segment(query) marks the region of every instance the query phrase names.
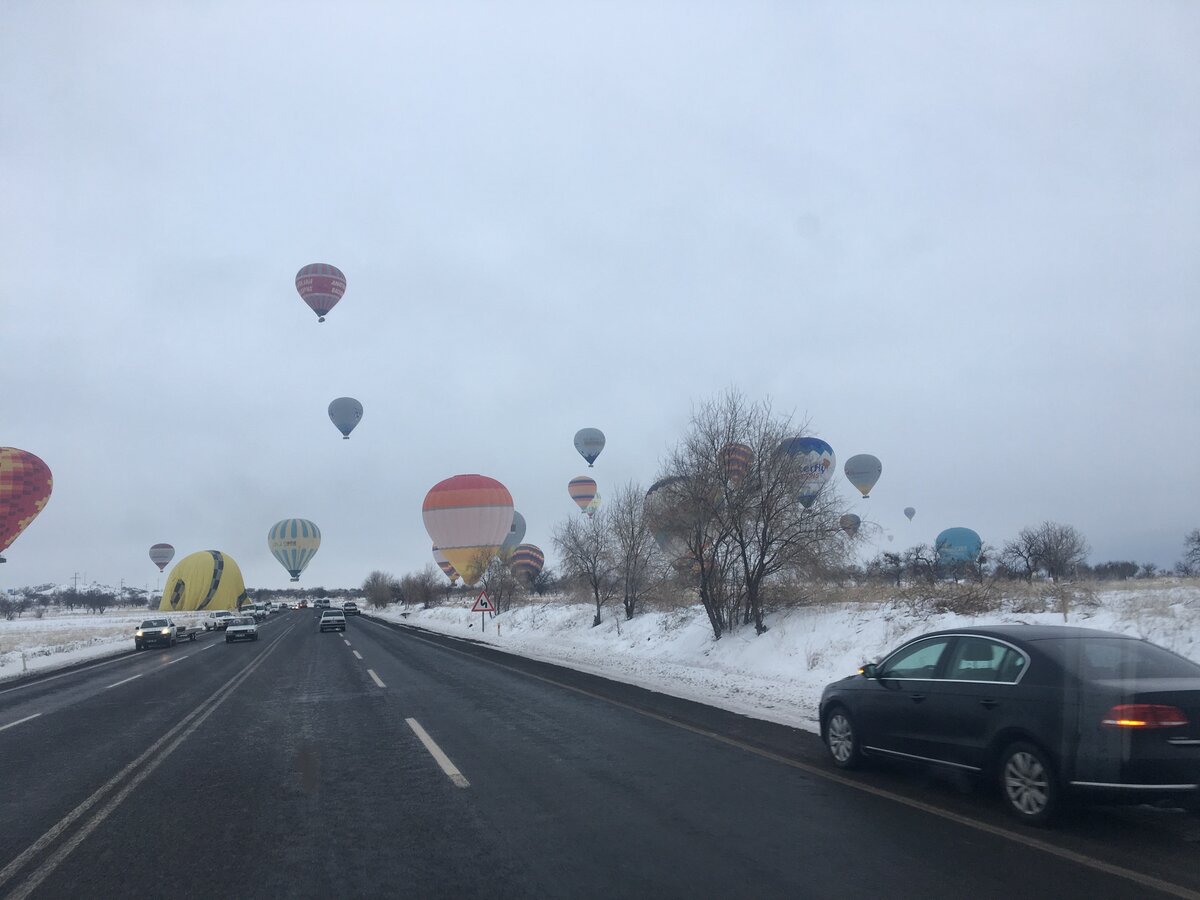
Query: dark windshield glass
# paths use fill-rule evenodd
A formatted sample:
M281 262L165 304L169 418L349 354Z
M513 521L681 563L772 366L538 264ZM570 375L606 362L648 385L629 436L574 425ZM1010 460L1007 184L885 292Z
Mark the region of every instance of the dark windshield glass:
M1200 678L1200 665L1147 642L1128 638L1101 638L1089 637L1038 641L1039 647L1063 666L1088 681L1130 679L1177 678L1181 677Z
M141 628L150 628L165 627L167 624L166 620L147 620L142 623Z

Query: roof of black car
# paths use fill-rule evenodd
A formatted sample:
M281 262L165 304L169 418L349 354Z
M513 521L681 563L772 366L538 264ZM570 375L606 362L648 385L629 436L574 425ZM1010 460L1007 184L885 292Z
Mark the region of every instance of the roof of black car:
M1110 631L1065 625L1029 625L1017 623L974 626L942 630L930 634L954 634L973 633L1001 638L1031 641L1070 638L1117 638L1136 639L1129 636Z

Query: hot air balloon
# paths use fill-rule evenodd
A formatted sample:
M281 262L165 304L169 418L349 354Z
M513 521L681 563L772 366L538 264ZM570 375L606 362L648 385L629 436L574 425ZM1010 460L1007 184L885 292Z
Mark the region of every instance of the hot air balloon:
M40 458L27 451L9 447L0 447L0 562L4 562L3 553L44 508L52 492L53 482L50 470Z
M982 546L982 540L978 533L971 529L962 527L953 527L940 532L935 540L935 549L940 563L944 565L972 562L978 559Z
M459 578L458 573L442 553L439 548L435 544L432 548L433 557L438 566L450 580L452 587Z
M600 455L605 445L605 436L598 428L581 428L576 434L574 440L574 446L592 468L596 458Z
M843 515L840 519L840 526L847 535L852 538L855 536L861 524L861 518L855 514L850 513Z
M673 520L674 509L683 498L677 496L676 492L684 489L686 480L683 476L671 476L655 482L647 491L644 502L645 515L649 523L656 543L672 563L688 554L688 546L686 538L677 522Z
M909 521L912 521L916 511L914 507L909 506L909 507L904 508L903 513L907 517Z
M278 521L270 530L268 536L268 545L272 554L290 574L292 583L299 581L299 577L319 548L321 539L320 531L314 523L305 519L294 518Z
M234 609L241 606L247 598L242 574L236 562L222 551L210 550L189 554L173 567L167 579L160 602L160 611L180 612L185 611Z
M798 497L799 502L807 509L812 506L821 490L832 476L836 461L834 452L830 445L821 439L810 437L790 437L781 442L779 450L797 459L801 485Z
M514 509L511 494L499 481L479 474L464 474L445 479L430 489L424 500L422 514L425 526L430 537L468 585L476 583L483 569L499 549L512 526Z
M587 476L579 476L569 481L568 488L570 496L583 513L587 513L587 507L596 496L597 484L594 479Z
M601 502L601 496L597 493L587 505L584 510L584 513L591 519L598 512Z
M513 550L510 562L510 570L513 575L530 583L540 574L544 566L544 555L542 550L535 545L522 543Z
M749 470L753 457L753 449L743 443L732 443L725 445L720 452L720 456L727 480L734 485L740 484Z
M335 426L342 434L344 439L349 439L350 434L361 420L363 413L362 404L356 399L349 397L340 397L335 399L329 404L328 411L329 418Z
M156 543L149 548L149 556L151 560L159 569L161 573L173 557L176 549L171 545L167 543Z
M851 457L844 463L844 473L853 486L861 492L864 498L868 497L870 492L880 477L882 470L881 461L876 457L869 454L860 454Z
M514 510L512 524L509 531L500 547L499 555L505 559L509 559L517 546L522 542L526 531L526 523L523 516L518 512Z
M337 267L319 262L302 267L297 274L295 282L297 290L304 301L318 316L318 322L324 322L326 316L342 297L346 289L346 280L344 275Z

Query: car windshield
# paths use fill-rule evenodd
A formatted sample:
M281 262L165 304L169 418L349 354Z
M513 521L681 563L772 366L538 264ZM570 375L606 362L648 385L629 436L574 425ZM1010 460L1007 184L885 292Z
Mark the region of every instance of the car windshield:
M143 621L140 627L144 629L147 628L158 628L167 626L168 621L164 619L157 619L153 620L149 620Z
M1075 672L1083 679L1089 681L1169 678L1200 678L1200 665L1153 644L1130 638L1085 637L1039 640L1038 645L1067 670Z

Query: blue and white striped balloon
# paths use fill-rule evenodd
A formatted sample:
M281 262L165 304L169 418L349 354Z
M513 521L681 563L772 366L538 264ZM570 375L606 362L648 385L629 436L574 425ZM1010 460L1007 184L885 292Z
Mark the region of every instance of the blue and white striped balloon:
M292 583L299 581L299 577L319 548L321 537L319 528L312 521L296 518L279 521L270 530L268 536L268 545L272 554L290 574Z

